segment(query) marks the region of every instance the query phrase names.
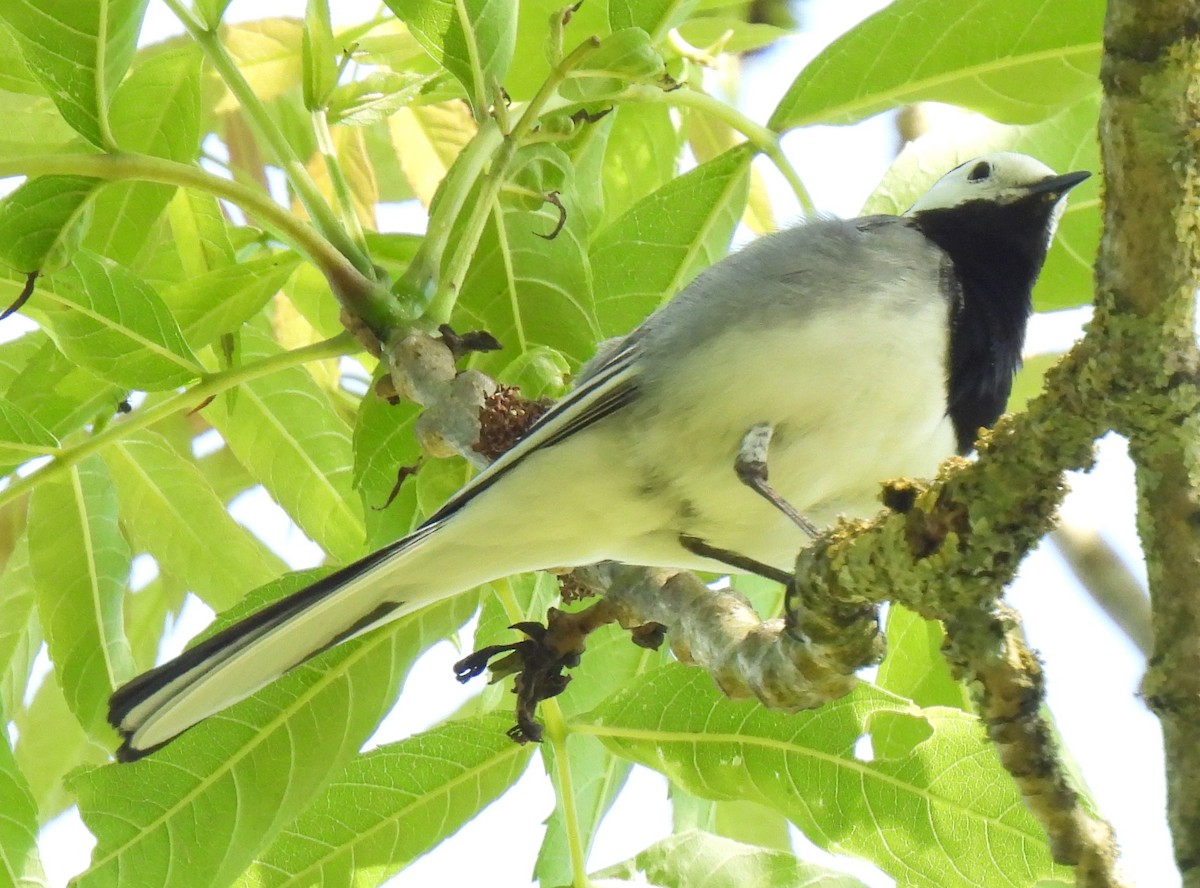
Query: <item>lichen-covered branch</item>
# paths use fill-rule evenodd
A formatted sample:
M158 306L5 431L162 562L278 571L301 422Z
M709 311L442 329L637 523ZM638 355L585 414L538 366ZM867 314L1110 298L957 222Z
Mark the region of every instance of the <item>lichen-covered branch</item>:
M837 629L830 609L889 598L947 626L947 655L958 677L972 688L990 737L1033 812L1046 829L1056 861L1076 865L1077 886L1117 886L1123 884L1114 868L1116 853L1109 826L1083 809L1054 743L1052 729L1041 714L1042 688L1041 666L1021 638L1014 615L996 603L1020 563L1051 526L1065 491L1063 470L1090 466L1093 442L1108 426L1105 392L1114 377L1105 337L1095 330L1048 375L1046 390L1022 415L1004 417L980 443L980 458L974 464L951 459L932 483L904 482L888 485L884 499L893 510L872 523L844 522L823 542L800 554L796 578L797 628L803 635L821 637Z
M1109 824L1088 814L1068 778L1054 741L1053 728L1042 712L1045 694L1041 664L1024 640L1017 613L1000 605L989 613L972 613L948 624L945 653L956 678L970 688L981 718L1005 768L1010 772L1029 808L1045 828L1054 858L1076 866L1076 885L1085 888L1121 885L1115 869L1117 850Z
M1063 471L1091 466L1094 440L1111 426L1109 393L1125 378L1126 370L1115 361L1107 330L1099 325L1047 376L1047 390L1020 415L1004 417L979 443L978 461L949 460L933 482L895 481L883 491L889 510L874 521L844 521L800 555L791 605L798 618L794 626L759 619L736 593L714 593L690 575L599 565L583 577L586 584L603 587L609 604L605 617L629 626L660 622L679 658L707 669L724 693L734 697L754 696L770 707L791 710L814 707L844 694L852 687L854 670L877 661L883 652L875 616L878 604L889 599L948 625L956 669L979 685L981 701L1011 701L1014 688L1041 686L1037 660L1008 634L966 631L996 613L997 601L1023 558L1049 530L1066 490ZM1108 826L1082 809L1052 742L1052 732L1035 707L1016 722L982 704L982 713L994 737L1022 734L1022 745L1000 755L1021 787L1033 793L1028 804L1046 828L1061 862L1076 865L1080 886L1121 886L1111 865L1115 855ZM412 362L414 356L393 349L393 361ZM1028 780L1028 761L1038 761L1037 780ZM469 432L458 446L471 448Z
M607 562L575 572L604 590L604 602L612 608L611 617L629 630L650 623L666 626L666 638L678 660L708 670L721 692L732 699L758 698L767 707L791 711L814 708L848 693L855 685L854 671L878 661L884 651L873 609L864 624L830 637L830 645L799 639L788 632L783 619L762 620L743 596L732 590L713 592L691 572L629 567Z
M1129 438L1139 492L1138 525L1148 566L1154 646L1143 688L1146 700L1161 721L1166 757L1169 823L1184 886L1200 887L1200 582L1200 360L1195 341L1194 310L1200 275L1200 4L1171 0L1113 0L1108 4L1102 77L1105 93L1099 131L1106 171L1105 230L1097 267L1097 306L1113 329L1141 329L1147 335L1127 338L1129 379L1120 399L1116 428Z

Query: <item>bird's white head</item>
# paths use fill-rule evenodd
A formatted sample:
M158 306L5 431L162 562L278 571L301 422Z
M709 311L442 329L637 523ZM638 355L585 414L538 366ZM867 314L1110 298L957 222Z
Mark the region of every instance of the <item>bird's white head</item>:
M1065 194L1091 174L1082 171L1058 175L1054 170L1035 158L1017 152L998 152L978 157L959 165L943 176L904 213L906 217L933 210L944 210L962 207L978 202L1004 206L1030 200L1041 202L1049 211L1047 241L1052 236L1066 204Z

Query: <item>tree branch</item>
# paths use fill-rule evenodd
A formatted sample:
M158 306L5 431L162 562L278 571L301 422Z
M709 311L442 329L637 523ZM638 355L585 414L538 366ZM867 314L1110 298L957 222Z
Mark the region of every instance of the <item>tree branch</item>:
M988 614L969 614L966 619L947 624L948 641L945 651L955 677L971 688L983 722L1005 768L1010 772L1029 808L1045 828L1055 860L1076 865L1076 885L1085 888L1122 885L1115 869L1117 850L1109 823L1091 816L1080 803L1056 748L1053 725L1042 715L1045 696L1041 664L1025 643L1017 613L1001 605Z
M1063 523L1051 533L1051 539L1086 591L1096 603L1141 652L1146 658L1151 654L1152 637L1149 599L1135 575L1108 542L1092 528Z
M574 571L584 584L603 591L604 597L598 606L608 610L598 623L616 621L628 630L654 623L666 627L666 638L678 660L707 670L722 693L731 699L757 698L766 707L788 711L811 709L848 694L856 682L854 671L878 661L884 650L872 614L865 631L831 636L828 645L797 638L788 632L783 619L763 621L744 597L734 590L714 592L691 572L622 566L610 561ZM853 637L859 644L843 643Z
M1100 121L1100 143L1106 171L1105 226L1097 269L1097 319L1114 331L1142 329L1143 337L1125 336L1121 358L1129 378L1119 392L1117 430L1129 437L1139 494L1138 526L1148 566L1154 646L1143 688L1146 700L1161 721L1166 756L1168 818L1184 886L1200 886L1200 592L1196 580L1200 566L1200 359L1195 340L1194 310L1200 267L1200 6L1173 0L1112 0L1107 8L1101 76L1105 92Z
M891 510L872 521L844 521L799 555L792 606L800 616L789 632L780 620L764 623L733 593L714 593L688 574L601 567L592 569L616 604L608 617L628 626L661 622L678 656L707 669L723 692L733 697L757 696L765 705L790 710L815 707L850 690L855 670L876 661L883 651L877 636L876 607L883 600L898 601L926 618L943 620L950 636L948 655L957 674L974 689L983 720L1031 810L1044 826L1058 862L1077 865L1078 886L1119 886L1110 827L1083 809L1055 746L1052 728L1041 713L1041 667L1015 630L1016 621L996 603L1021 561L1051 527L1066 490L1063 470L1091 467L1094 440L1109 428L1109 394L1126 376L1113 361L1107 329L1098 326L1046 378L1047 391L1018 416L1006 416L979 442L979 460L948 459L933 482L896 481L886 487L884 499Z

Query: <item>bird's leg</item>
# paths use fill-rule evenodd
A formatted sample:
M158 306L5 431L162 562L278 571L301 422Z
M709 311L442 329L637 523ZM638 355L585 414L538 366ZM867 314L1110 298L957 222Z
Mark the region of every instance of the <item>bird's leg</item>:
M682 547L693 554L719 562L740 571L760 576L787 585L792 579L791 573L781 570L738 553L716 547L696 537L680 534L679 541Z
M751 427L743 437L733 464L739 480L774 506L809 536L814 538L819 535L819 530L774 489L768 482L767 453L774 429L770 424L762 423Z

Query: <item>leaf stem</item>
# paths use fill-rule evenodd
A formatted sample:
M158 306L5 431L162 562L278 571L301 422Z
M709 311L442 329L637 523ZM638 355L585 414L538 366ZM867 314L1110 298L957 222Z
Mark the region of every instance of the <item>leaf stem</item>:
M337 151L324 109L316 109L311 112L313 127L318 147L330 181L344 228L364 255L368 254L364 232L355 211L352 195L337 155Z
M799 176L784 153L780 144L780 136L770 129L755 122L732 106L700 91L685 87L673 90L642 84L632 84L621 94L621 98L631 101L646 102L656 102L694 109L723 121L746 137L748 141L769 158L788 182L806 214L815 213L815 206L810 195Z
M573 888L586 888L591 884L586 872L586 849L583 844L578 810L575 803L576 793L573 786L574 781L565 741L571 730L556 699L546 699L539 704L539 710L545 723L546 733L545 737L553 751L557 803L562 811L571 861ZM492 583L508 618L514 623L527 619L527 614L518 601L508 578Z
M277 126L219 39L216 30L206 28L177 0L164 0L217 70L222 80L237 100L252 126L278 157L287 178L317 228L354 266L360 273L368 277L373 276L373 267L369 257L345 230L281 130Z
M584 40L556 65L526 107L514 129L508 134L509 138L519 142L532 128L561 85L572 71L600 46L600 39L594 36Z
M463 225L456 249L446 264L435 296L430 304L426 314L431 323L439 325L447 323L485 227L504 182L504 175L517 146L512 142L505 139L493 156L492 166L482 177L482 183L471 211Z
M109 109L111 97L108 93L107 81L109 44L107 39L109 24L108 18L110 13L109 4L101 3L98 10L99 14L98 31L101 38L96 41L95 77L97 106L99 110L98 123L102 140L105 148L112 150L116 148L116 142L112 132L109 117Z
M487 114L488 103L486 76L480 57L480 48L477 40L474 24L463 0L451 0L455 15L461 27L463 42L471 69L472 85L472 112L477 122L481 122Z
M116 153L112 154L57 154L0 160L0 176L64 174L87 176L105 180L140 180L192 188L229 201L245 210L303 253L318 267L341 302L375 329L384 330L403 321L391 295L378 283L361 274L341 251L313 228L276 203L262 191L209 173L196 166L140 154Z
M458 177L449 193L454 199L449 201L445 192L438 197L439 223L435 233L433 218L422 249L428 248L428 255L420 267L415 260L409 267L414 274L423 273L438 280L437 288L425 314L432 323L440 324L448 321L478 243L514 156L569 73L600 45L599 38L592 37L583 41L554 68L524 109L515 126L506 134L495 118L483 121L475 138L460 158L451 174ZM466 203L480 178L484 180L472 202L454 253L439 278L430 259L443 256L450 231L464 211ZM422 293L425 281L409 277L410 289Z
M430 306L423 305L431 283L442 280L440 270L452 231L461 218L477 182L491 163L495 154L503 143L503 133L495 121L488 118L481 123L475 135L459 155L442 183L432 206L425 237L406 271L398 289L409 296L415 305L406 306L414 317ZM432 302L438 304L437 313L448 317L457 294L434 294Z
M545 736L552 748L557 781L558 802L562 810L571 863L573 887L586 888L590 885L586 868L586 851L582 838L578 810L575 803L576 793L573 784L573 775L566 742L570 730L557 700L542 700L541 711L546 728Z
M290 367L305 363L344 355L359 348L351 333L345 332L332 338L227 370L205 374L196 385L174 394L155 404L136 411L75 446L59 450L51 461L39 469L12 482L0 492L0 506L17 498L35 486L59 476L90 455L131 434L146 428L178 412L194 409L209 399L233 387Z

